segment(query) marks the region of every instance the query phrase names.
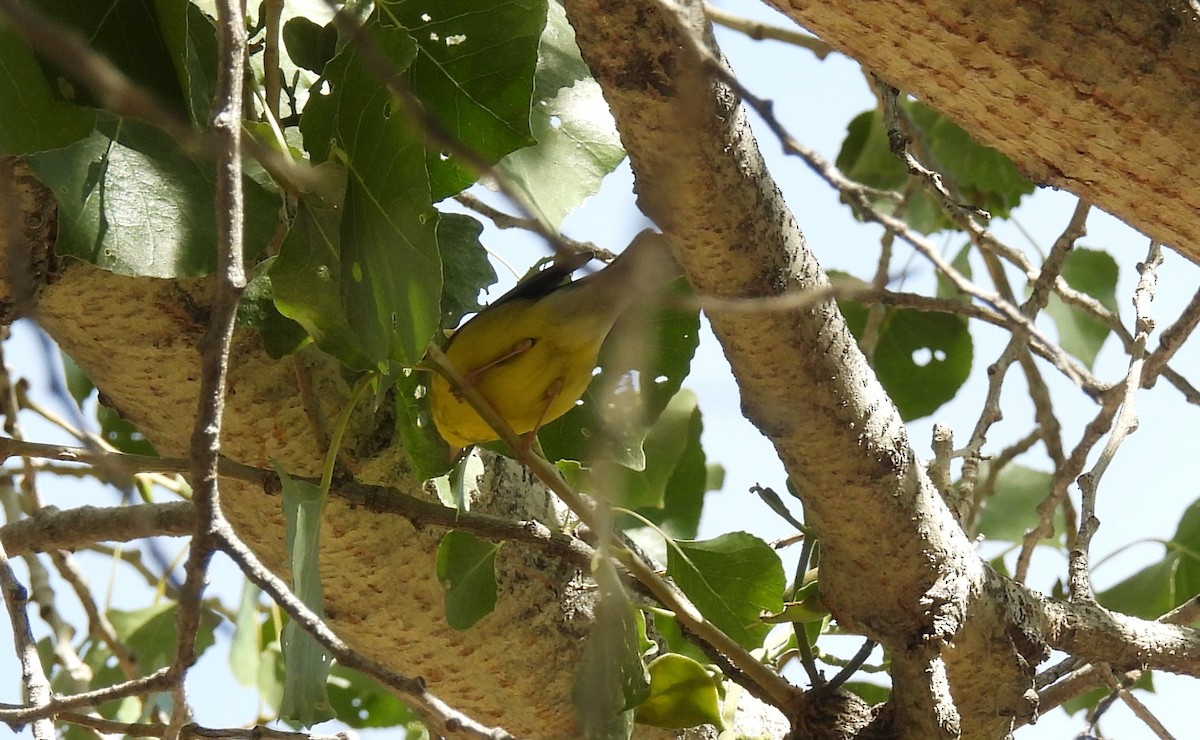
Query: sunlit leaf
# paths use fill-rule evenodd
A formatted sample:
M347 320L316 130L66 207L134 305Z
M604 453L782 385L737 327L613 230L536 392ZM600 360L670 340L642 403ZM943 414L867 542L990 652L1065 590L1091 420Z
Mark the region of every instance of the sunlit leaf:
M969 375L973 357L973 343L965 318L956 315L907 309L886 309L873 359L877 376L906 421L929 415L953 398ZM867 317L867 309L858 303L846 300L838 303L852 333L857 337L861 336Z
M58 253L77 257L104 269L124 275L155 277L193 277L209 274L217 266L214 167L185 155L170 136L146 124L102 114L92 135L65 148L30 156L29 163L42 181L54 190L59 206ZM248 258L266 248L275 229L279 197L247 177L242 180L245 197L244 250Z
M546 0L443 0L434 5L414 0L388 0L380 4L379 16L384 25L395 23L406 29L417 46L417 54L406 74L412 90L448 133L487 161L496 162L511 151L535 143L530 131L530 108L539 39L547 17ZM479 175L470 168L458 164L452 152L429 151L428 162L433 200L437 201L471 186Z
M532 132L538 144L515 151L501 161L499 168L524 195L529 206L535 209L553 226L559 226L564 218L588 197L598 192L604 177L615 169L625 156L615 125L599 87L581 58L563 8L558 2L550 2L548 20L540 42L531 116Z
M419 360L439 324L442 277L436 234L438 215L431 202L423 134L396 106L386 87L382 86L352 46L348 46L325 66L326 93L314 91L300 120L306 149L317 163L333 158L341 159L349 174L338 239L339 285L344 312L369 362L381 368L391 360L411 367ZM386 28L371 20L366 29L381 53L399 70L407 69L418 51L404 29Z
M1165 544L1166 552L1162 560L1147 567L1097 595L1097 600L1106 607L1124 613L1148 619L1156 618L1200 593L1200 500L1190 505L1183 515L1174 536Z
M647 666L650 677L650 697L637 708L636 721L641 724L673 729L681 729L706 724L720 725L722 721L720 710L720 701L716 682L703 665L685 656L671 653L658 657Z
M236 618L233 637L230 642L229 662L232 675L242 686L256 687L261 661L261 648L259 641L261 630L258 619L258 603L261 589L248 580L244 583Z
M976 531L989 539L1022 542L1027 531L1038 525L1039 517L1036 507L1049 496L1053 475L1017 464L1010 463L1004 467L996 477L993 491L984 500ZM1055 513L1054 522L1055 534L1050 541L1057 541L1062 535L1065 527L1063 516L1061 511ZM985 462L979 473L979 479L984 480L988 474L988 466Z
M759 618L761 614L781 611L786 578L779 557L771 547L757 537L743 532L732 532L710 540L696 541L679 541L668 549L667 572L707 619L748 650L760 647L770 627Z

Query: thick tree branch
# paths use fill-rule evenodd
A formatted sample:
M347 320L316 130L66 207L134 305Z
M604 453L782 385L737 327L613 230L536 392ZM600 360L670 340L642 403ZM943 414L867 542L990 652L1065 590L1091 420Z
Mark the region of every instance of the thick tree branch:
M1171 0L1131 3L1120 0L1011 0L993 3L953 0L855 2L851 0L769 0L776 8L897 87L911 93L960 124L982 143L1006 153L1033 181L1069 190L1195 260L1200 262L1200 222L1192 195L1200 189L1200 138L1195 135L1194 122L1200 119L1200 33L1194 8Z

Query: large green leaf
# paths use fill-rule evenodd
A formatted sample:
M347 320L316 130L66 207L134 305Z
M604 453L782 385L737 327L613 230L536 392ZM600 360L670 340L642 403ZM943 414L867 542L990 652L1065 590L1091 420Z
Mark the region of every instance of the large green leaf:
M1053 292L1046 307L1046 313L1054 320L1062 347L1075 356L1090 368L1111 331L1109 326L1077 308L1065 303ZM1116 288L1119 272L1117 262L1106 252L1081 248L1076 248L1068 256L1062 270L1062 277L1072 287L1094 298L1111 311L1117 312Z
M317 163L332 158L343 160L349 175L339 233L340 289L345 313L369 362L381 368L391 361L413 366L423 355L426 344L438 328L442 279L436 234L438 215L431 204L422 133L396 108L388 92L351 46L347 46L324 70L328 92L313 94L300 120L306 148ZM406 69L418 51L404 30L385 28L373 20L366 27L379 49L397 69Z
M47 80L36 58L13 29L0 26L0 102L0 154L19 155L63 147L87 136L92 129L95 118L94 112L61 99Z
M1147 619L1154 619L1200 593L1200 500L1190 505L1183 515L1174 536L1166 544L1166 553L1163 559L1097 595L1098 601L1107 608Z
M177 625L178 605L167 600L148 607L132 611L110 610L106 614L117 635L137 656L140 669L148 673L167 666L174 660L178 633ZM214 631L219 618L208 609L202 609L199 630L196 640L195 649L198 656L214 644ZM108 685L97 676L95 687ZM118 670L114 677L118 682L122 678Z
M156 277L194 277L208 274L216 268L215 174L211 165L186 156L166 133L141 122L101 114L96 130L89 137L63 148L34 155L28 160L39 178L54 191L59 205L58 252L83 259L97 266L124 275ZM265 249L276 227L279 197L248 177L242 179L245 197L244 250L248 258Z
M759 618L764 613L775 613L782 609L786 579L780 559L774 550L760 539L744 532L733 532L705 541L677 541L673 547L668 547L667 572L707 619L748 650L760 647L771 627Z
M320 191L301 194L292 225L269 269L273 299L281 314L299 323L322 350L336 357L349 367L364 371L373 366L346 311L342 300L341 205L345 192L346 170L334 162L324 162L313 170L323 185Z
M530 105L539 38L547 18L546 0L443 0L435 4L413 0L386 0L378 4L378 16L385 27L407 30L417 45L417 54L406 74L413 91L446 131L485 159L494 163L511 151L534 143L529 127ZM432 196L435 201L463 190L475 182L478 174L457 164L454 155L431 150L428 159Z
M538 63L530 119L537 145L512 152L498 166L521 191L528 206L537 211L552 225L560 226L564 218L588 197L598 192L604 178L623 160L625 155L616 127L600 89L581 58L563 8L558 2L549 2L549 15L538 51Z

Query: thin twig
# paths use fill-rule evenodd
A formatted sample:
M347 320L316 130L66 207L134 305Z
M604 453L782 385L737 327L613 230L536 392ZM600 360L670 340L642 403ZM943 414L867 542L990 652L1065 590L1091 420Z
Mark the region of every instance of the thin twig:
M1096 494L1100 480L1121 444L1138 427L1136 399L1143 375L1147 343L1155 325L1149 311L1156 291L1157 269L1162 262L1161 246L1152 241L1146 261L1139 265L1140 278L1134 293L1135 319L1135 343L1130 355L1130 361L1121 399L1121 408L1111 435L1092 469L1078 479L1082 494L1081 515L1077 539L1069 554L1069 589L1072 600L1086 602L1094 601L1090 578L1089 557L1090 542L1099 524L1095 514Z
M980 414L965 449L965 457L961 476L963 495L974 500L974 491L983 450L989 430L1004 417L1000 401L1007 370L1021 356L1031 336L1022 330L1015 330L998 358L988 369L988 387ZM1058 276L1067 257L1077 241L1084 234L1089 205L1083 201L1079 201L1066 227L1056 241L1028 298L1019 310L1030 322L1045 307L1054 278ZM993 271L993 278L1002 290L1010 291L1001 271ZM1043 527L1039 526L1039 539L1044 536Z
M357 735L349 730L331 734L286 731L260 725L249 728L210 728L188 723L181 728L180 736L185 740L353 740ZM58 715L58 719L62 722L88 728L107 735L121 735L127 737L165 737L168 725L160 723L126 723L78 713L69 712Z
M1112 690L1141 721L1161 740L1175 740L1173 736L1143 703L1127 690L1114 675L1110 667L1106 665L1102 665L1097 668L1104 680Z
M710 3L704 3L704 13L711 22L742 33L755 40L772 40L784 42L811 51L819 60L823 60L837 50L817 37L792 29L757 21L731 13Z
M71 709L99 706L110 701L131 696L145 695L170 688L174 683L171 668L167 667L159 670L149 676L92 691L84 692L68 696L54 697L41 706L24 706L0 705L0 722L13 726L24 724L43 718L49 718Z
M27 700L34 708L42 708L51 698L51 688L38 654L27 613L28 592L19 582L2 545L0 545L0 586L11 622L15 650L21 669L21 679ZM35 740L52 740L55 736L53 723L46 719L38 719L33 723L32 730Z
M825 688L830 691L835 690L841 686L858 671L873 652L878 643L873 640L867 639L857 652L843 668L829 682Z

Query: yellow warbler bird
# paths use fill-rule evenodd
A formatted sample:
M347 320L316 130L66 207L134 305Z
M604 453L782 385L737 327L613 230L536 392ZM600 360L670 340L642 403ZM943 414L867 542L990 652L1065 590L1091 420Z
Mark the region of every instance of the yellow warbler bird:
M590 259L588 254L556 261L553 265L519 283L456 331L445 351L448 360L518 434L529 434L566 413L584 393L593 375L599 350L618 317L628 306L679 274L662 234L644 230L607 268L564 285L561 280ZM456 449L499 439L499 435L441 375L433 375L429 390L434 423L442 437Z

